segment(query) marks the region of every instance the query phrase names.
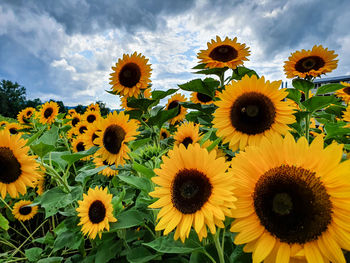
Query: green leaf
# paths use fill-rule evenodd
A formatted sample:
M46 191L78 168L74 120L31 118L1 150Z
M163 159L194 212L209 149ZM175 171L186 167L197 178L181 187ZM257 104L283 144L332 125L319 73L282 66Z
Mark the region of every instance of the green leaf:
M78 171L78 175L75 177L75 181L80 182L84 185L91 176L96 175L101 171L107 167L104 166L91 169L85 169L88 167L84 166L83 168Z
M299 104L301 97L301 93L296 89L289 88L285 90L288 92L287 98L288 98L294 101Z
M30 262L37 262L40 258L41 254L43 251L43 249L38 247L32 247L34 248L26 249L25 251L25 255Z
M230 80L236 79L234 80L240 80L246 75L248 75L250 77L253 75L257 76L257 78L259 78L258 74L255 71L245 67L240 66L242 67L237 67L233 72Z
M46 128L45 126L42 127L38 130L40 131L38 131L27 140L26 146L31 145L37 138L41 136Z
M128 262L135 263L143 263L150 262L151 260L156 258L160 256L160 255L156 253L156 254L151 253L149 250L143 247L136 247L138 248L134 248L128 251L127 256L127 258Z
M323 96L317 97L315 96L303 102L302 103L303 107L304 105L308 111L313 112L324 108L329 105L338 101L334 96Z
M53 125L50 130L46 131L40 138L38 141L39 142L43 142L44 144L51 145L56 145L56 143L59 137L58 132L59 130L57 126Z
M221 139L222 138L217 138L211 145L207 147L208 152L210 152L220 143Z
M152 99L155 100L160 100L170 95L171 95L177 91L179 90L177 89L170 89L166 91L162 91L158 90L152 91Z
M0 213L0 228L4 229L6 232L9 228L9 223L7 219Z
M58 263L62 262L63 258L64 257L48 257L50 258L41 259L38 261L36 262L39 263Z
M308 94L309 90L313 89L314 88L314 84L312 82L302 79L293 79L292 83L293 87L305 93L306 94Z
M54 252L59 250L63 248L68 248L72 250L77 249L78 249L80 245L83 241L83 237L82 237L81 233L73 231L72 231L68 229L68 230L64 232L59 234L56 238L54 244Z
M142 115L143 115L143 112L140 110L131 110L129 111L125 111L125 113L129 115L131 119L135 119L140 120Z
M191 239L187 239L184 244L180 240L175 241L173 235L174 234L168 234L170 235L160 237L148 243L143 243L143 245L147 246L159 252L164 253L178 253L182 254L189 253L196 251L202 250L204 249L199 242L196 242Z
M136 162L133 162L133 169L142 174L146 177L150 179L151 177L155 176L155 174L153 170L147 167Z
M345 123L337 122L339 123L328 123L324 125L324 128L327 134L326 137L326 139L333 138L338 136L342 136L350 134L350 128L345 128L343 127L347 124Z
M85 151L83 151L76 153L66 154L61 156L62 159L68 162L69 166L70 165L74 163L82 158L83 158L90 155L94 154L99 148L96 146L94 146L89 149Z
M35 144L30 145L30 147L36 155L37 155L42 158L47 154L55 149L55 146L43 143L44 142L40 142Z
M214 93L214 88L210 89L206 83L200 79L194 79L196 80L192 80L184 84L178 85L182 90L197 92L205 94L211 97L213 97Z
M146 144L152 140L150 137L147 137L147 138L135 140L129 143L129 145L132 151L134 151L140 147Z
M63 192L61 188L56 187L47 191L42 195L40 203L41 205L45 210L45 218L47 218L57 213L59 209L65 207L71 203L72 201L71 195L72 194Z
M143 111L143 112L147 111L147 110L152 104L156 102L156 100L152 100L144 98L139 99L133 98L129 98L127 104L128 107L135 109L139 109Z
M169 110L163 110L159 111L156 115L150 118L149 117L148 124L151 126L155 125L158 126L159 130L162 127L165 122L177 116L179 110L179 106Z
M334 105L332 105L328 107L325 110L326 113L332 114L340 118L341 118L343 113L346 109L346 107L344 106Z
M227 69L228 71L228 68L226 67L224 68L220 68L204 69L193 73L196 74L213 75L221 76Z
M213 105L207 105L195 104L191 102L181 102L180 104L184 107L186 108L195 109L209 115L211 115L213 114L215 110L215 106Z
M331 93L340 89L344 88L344 86L340 84L336 83L333 83L329 84L323 85L317 89L316 94L316 95L320 95L328 93Z
M204 63L200 63L202 64L199 64L192 68L193 69L205 69L206 64Z
M118 253L120 253L120 251L123 246L123 241L121 240L115 241L117 240L111 239L106 239L108 240L103 240L103 241L98 247L96 255L95 262L97 263L101 262L102 263L106 263L110 261L111 259L115 258Z
M123 211L117 216L117 220L119 220L115 223L111 223L111 231L119 230L120 229L124 229L136 226L143 225L144 221L145 214L135 209L136 210L132 209L124 211Z
M127 176L119 174L120 175L117 175L120 180L139 189L148 193L152 190L152 187L149 179L144 178L140 177L131 176Z

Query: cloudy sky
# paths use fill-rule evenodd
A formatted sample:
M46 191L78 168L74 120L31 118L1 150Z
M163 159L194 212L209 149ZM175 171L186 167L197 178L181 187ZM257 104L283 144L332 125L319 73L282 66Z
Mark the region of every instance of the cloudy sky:
M283 71L283 61L287 59L291 52L301 49L311 49L313 45L320 44L336 51L339 56L338 68L327 76L350 75L350 1L346 0L180 0L173 1L159 0L58 0L54 1L40 0L0 0L0 79L7 79L18 83L27 89L27 98L39 98L43 101L51 99L61 100L67 105L87 104L99 100L106 102L109 108L118 108L120 103L116 96L111 95L104 91L110 89L109 80L110 69L124 53L140 52L150 59L152 66L152 78L153 88L164 90L172 88L198 76L190 73L192 68L198 61L196 55L200 49L206 49L206 43L216 36L238 38L238 42L247 44L251 51L250 61L244 64L271 80L286 80Z

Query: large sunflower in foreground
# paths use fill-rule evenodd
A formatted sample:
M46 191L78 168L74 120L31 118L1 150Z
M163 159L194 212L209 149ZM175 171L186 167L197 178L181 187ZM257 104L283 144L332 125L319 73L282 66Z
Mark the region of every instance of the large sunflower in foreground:
M57 103L52 101L48 102L45 102L47 103L43 104L41 109L40 110L39 114L40 120L39 118L40 123L45 124L52 124L57 116L59 112L59 107Z
M24 221L32 219L37 213L38 207L39 206L31 206L32 202L28 200L22 200L14 204L16 205L14 205L12 212L12 213L17 220Z
M225 158L217 158L215 150L209 153L206 149L201 148L199 144L190 144L186 150L185 145L176 146L168 152L168 156L162 156L163 163L160 169L153 170L158 176L152 178L153 182L159 185L150 195L160 199L148 207L153 208L161 208L156 219L160 219L155 229L158 231L164 229L164 235L166 235L176 228L174 239L180 238L183 243L189 235L192 225L198 235L200 240L207 235L207 225L213 235L216 231L216 226L220 227L224 227L223 222L226 216L231 216L231 208L234 208L234 201L236 200L233 194L234 184L232 174L227 171L229 164L225 162Z
M135 51L132 55L124 54L123 59L119 59L115 67L112 68L114 72L110 74L112 78L110 78L113 91L123 96L130 97L136 97L140 94L140 90L148 88L148 83L150 82L151 70L150 64L147 64L148 60L142 54L138 54Z
M289 94L284 90L279 90L281 81L265 82L264 76L259 79L254 75L250 77L246 75L239 81L226 85L225 90L219 96L220 101L214 102L219 108L215 111L213 120L214 128L218 128L217 135L223 138L223 144L228 142L231 150L236 151L239 147L242 151L246 145L257 145L263 137L271 137L274 133L284 134L290 129L287 125L295 122L295 117L293 114L293 108L289 102L282 100Z
M344 86L344 88L336 91L336 93L335 91L336 96L340 97L346 104L349 104L350 100L350 83L344 82L340 82L340 84Z
M291 54L291 55L285 63L284 68L287 78L291 78L298 77L302 78L311 77L317 77L323 74L328 73L332 71L337 68L338 60L334 60L338 55L334 53L334 51L329 50L321 45L319 46L315 45L311 50L305 50L297 51Z
M189 123L184 123L180 125L174 135L175 143L175 145L179 145L182 144L187 148L189 144L193 144L197 143L200 139L201 137L199 133L199 125L196 124L192 122L187 122Z
M137 130L138 126L135 120L129 120L129 116L124 114L122 111L118 114L115 110L114 112L109 114L106 119L101 119L97 126L100 131L96 132L96 134L99 137L93 141L101 148L95 154L100 156L110 164L115 163L116 166L125 164L125 159L129 159L128 152L129 154L130 150L126 144L127 142L132 141L139 132Z
M327 262L346 262L341 249L350 250L350 222L349 218L350 206L350 160L340 163L342 156L342 146L334 143L324 149L324 142L321 136L317 136L309 146L305 137L302 137L296 143L293 136L288 133L284 139L276 133L270 140L264 138L259 146L249 146L232 160L232 171L234 175L236 189L235 194L238 199L236 203L237 209L233 210L232 215L236 218L231 227L231 232L238 232L234 240L235 244L245 244L244 251L253 253L253 262L292 262L296 258L312 263Z
M174 108L178 107L178 111L176 116L168 121L170 122L170 123L174 125L175 123L183 120L184 119L187 112L187 109L181 105L180 106L180 102L185 102L187 101L184 95L180 94L174 94L169 100L168 98L168 102L166 106L166 110L170 110Z
M27 141L22 139L20 135L11 135L7 130L1 130L0 135L0 192L3 199L7 193L13 198L17 198L20 194L25 195L27 186L34 187L34 183L40 175L38 171L38 166L34 156L28 156L29 147L25 145Z
M198 54L198 59L200 59L200 63L205 63L207 68L219 68L228 67L234 69L238 66L243 64L244 61L248 60L247 58L250 54L249 48L245 44L241 44L237 42L237 38L231 39L227 37L223 40L217 35L216 40L212 40L207 43L207 50L201 50Z
M115 222L118 220L113 216L112 195L107 193L107 188L100 188L96 186L95 189L89 189L87 195L83 193L83 200L78 202L79 206L76 210L80 219L79 225L83 225L81 230L84 235L88 235L92 239L96 238L97 233L101 239L103 229L109 230L109 222Z

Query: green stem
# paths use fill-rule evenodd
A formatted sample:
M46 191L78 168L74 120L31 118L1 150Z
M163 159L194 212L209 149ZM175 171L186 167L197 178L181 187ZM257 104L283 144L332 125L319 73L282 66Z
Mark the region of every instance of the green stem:
M220 75L220 88L224 88L224 84L225 78L224 79L225 74L225 71L221 73L223 74Z
M222 236L221 247L222 251L224 251L225 236L225 230L226 230L224 227Z
M217 251L219 258L219 262L221 263L225 263L224 254L222 247L221 247L219 238L220 236L220 229L218 229L214 237L214 243L217 250Z
M8 241L4 239L1 239L0 242L1 243L15 249L17 249L17 247L15 245ZM21 254L25 256L25 255L21 250L20 252Z
M152 235L155 239L156 237L156 236L153 231L152 231L150 227L148 227L145 223L144 226L148 231L149 229L149 231Z
M44 167L48 170L49 173L55 177L55 179L61 183L67 191L68 192L70 192L69 187L69 186L61 176L56 172L54 168L51 167L51 166L44 163L43 162Z
M205 250L201 251L214 263L216 263L215 259Z
M308 142L309 142L309 138L310 124L310 114L307 114L305 121L305 135ZM305 101L309 99L309 91L305 93Z

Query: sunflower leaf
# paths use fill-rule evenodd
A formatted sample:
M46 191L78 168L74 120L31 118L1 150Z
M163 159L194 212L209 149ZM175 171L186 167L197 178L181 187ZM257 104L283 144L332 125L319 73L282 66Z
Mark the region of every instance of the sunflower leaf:
M292 100L298 104L300 103L301 95L300 91L296 89L289 88L285 90L288 92L287 98L291 99Z
M132 176L118 175L117 175L121 181L122 181L139 189L148 193L152 190L152 186L151 185L150 180L149 180L145 178Z
M304 105L308 111L313 112L322 109L331 104L334 103L338 102L338 100L336 97L332 96L322 96L318 97L314 96L316 97L311 97L311 98L303 102L302 103L303 107Z
M9 223L7 219L1 214L0 215L0 228L4 229L6 232L9 228Z
M131 210L122 211L117 217L118 222L112 223L111 222L111 227L110 231L115 231L120 229L124 229L136 226L142 225L144 222L145 214L135 209L129 209Z
M164 91L156 90L152 92L152 99L156 100L160 100L176 92L177 91L179 90L177 89L168 89L170 90Z
M237 80L241 80L245 75L248 75L250 78L253 74L254 75L258 78L259 78L259 76L254 70L241 66L239 67L238 67L234 70L233 71L232 75L229 81L233 80L233 79Z
M127 258L128 262L135 263L144 263L149 262L153 259L160 257L160 254L155 253L155 254L150 252L149 250L144 247L138 247L131 249L127 254Z
M223 68L219 68L205 69L204 69L193 73L196 74L213 75L221 76L224 72L228 70L228 68L227 67Z
M144 98L138 99L134 98L130 98L129 100L128 98L127 106L134 109L139 109L143 111L143 112L147 111L147 110L150 106L156 102L156 100L152 100Z
M213 86L214 85L207 85L203 80L199 79L195 79L186 83L177 85L183 90L196 92L201 93L202 93L211 97L213 97L215 89ZM209 83L208 79L207 82Z
M61 156L62 159L68 162L69 166L70 165L74 163L82 158L86 157L95 153L98 149L98 147L94 146L89 149L85 151L82 151L77 153L65 154Z
M154 176L155 176L155 174L153 170L143 165L136 162L133 162L132 166L135 171L136 169L136 171L141 173L142 174L146 176L144 177L150 178Z
M346 134L350 134L350 128L345 128L346 123L339 122L337 123L328 123L324 125L324 128L327 134L326 137L326 139L335 138L333 137L348 135Z
M340 89L344 88L344 86L340 84L336 83L330 83L332 84L327 84L322 86L317 89L316 94L316 95L320 95L328 93L331 93Z
M148 121L148 125L152 126L154 125L158 126L159 130L162 127L165 122L177 116L179 110L178 106L170 110L163 110L159 111L156 115L149 118Z
M292 83L293 87L305 93L309 92L310 90L314 88L314 83L311 82L303 79L293 79Z
M31 262L37 262L40 258L40 256L43 251L43 249L38 247L33 247L29 249L26 249L25 251L25 255L27 259Z

